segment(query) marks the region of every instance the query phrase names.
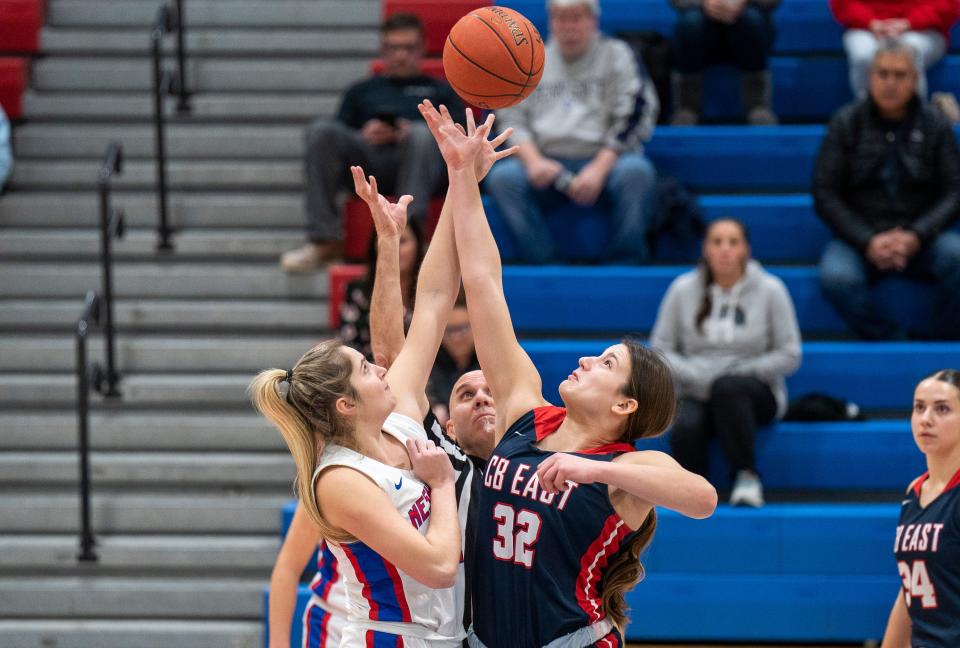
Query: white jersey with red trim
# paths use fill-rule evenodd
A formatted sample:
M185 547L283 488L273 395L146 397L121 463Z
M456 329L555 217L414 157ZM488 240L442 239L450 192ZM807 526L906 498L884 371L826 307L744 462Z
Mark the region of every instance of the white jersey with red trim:
M304 612L303 619L302 648L339 648L347 613L346 592L340 575L336 558L323 540L318 545L317 562L317 571L310 584L312 595Z
M328 546L336 560L337 568L345 590L347 627L341 648L353 648L351 637L366 636L364 642L355 645L391 645L389 636L404 636L427 640L437 646L457 646L465 634L457 616L456 588L433 589L415 580L360 541L348 543L328 542ZM321 471L332 466L345 466L363 473L381 488L399 513L424 535L429 528L430 508L430 489L411 472L390 466L340 446L330 446L324 451L313 478L315 482ZM382 429L401 442L411 439L427 440L427 436L420 422L394 412L386 420ZM351 627L365 632L348 632Z

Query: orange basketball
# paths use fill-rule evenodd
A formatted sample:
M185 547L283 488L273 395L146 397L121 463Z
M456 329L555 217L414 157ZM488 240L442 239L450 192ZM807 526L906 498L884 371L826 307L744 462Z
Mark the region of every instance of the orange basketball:
M504 7L490 6L474 10L461 18L450 31L443 50L443 65L447 81L460 97L470 104L485 109L503 108L519 103L535 89L543 73L545 56L542 38L536 28L519 12Z

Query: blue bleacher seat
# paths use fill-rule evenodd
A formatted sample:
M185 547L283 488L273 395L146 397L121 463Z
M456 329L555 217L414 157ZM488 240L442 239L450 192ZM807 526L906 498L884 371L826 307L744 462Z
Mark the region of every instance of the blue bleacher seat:
M522 332L578 333L648 331L653 327L660 301L672 280L688 270L690 266L607 266L585 267L550 266L505 266L504 271L504 287L515 329ZM803 334L833 334L846 332L845 326L822 296L819 287L816 268L768 266L769 270L784 281L793 299ZM876 288L883 303L890 304L893 315L907 324L922 329L933 298L932 286L892 278Z
M833 18L825 0L788 0L776 11L777 36L770 65L774 81L774 110L785 120L825 121L836 109L851 99L847 68L842 46L842 31ZM610 34L637 31L655 31L668 36L672 34L676 13L666 0L605 0L602 5L601 29ZM706 119L742 120L735 72L731 67L712 68L707 75L704 111ZM953 92L960 90L960 57L948 56L946 60L933 68L929 75L931 90L947 90ZM540 0L510 0L504 4L520 11L535 24L544 36L548 35L545 3ZM960 26L953 29L954 43L960 42Z
M811 392L823 392L854 401L864 408L905 410L911 407L913 390L919 380L938 369L960 365L960 345L947 343L808 342L803 345L803 362L798 372L786 381L791 394L795 397ZM559 403L556 387L566 378L582 356L596 354L617 340L527 340L522 343L539 370L543 380L544 394L547 399Z

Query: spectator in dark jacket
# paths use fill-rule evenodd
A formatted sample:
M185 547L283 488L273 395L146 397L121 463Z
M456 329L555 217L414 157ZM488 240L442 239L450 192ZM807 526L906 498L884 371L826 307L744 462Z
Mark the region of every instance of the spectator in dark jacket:
M907 333L882 312L870 291L873 284L884 277L899 275L920 279L932 278L938 285L941 298L931 325L936 338L957 338L960 331L960 234L948 230L960 214L960 154L952 128L940 114L922 103L916 93L918 79L913 50L904 44L889 40L880 47L871 69L869 97L842 109L833 117L816 162L813 191L817 212L837 237L828 244L820 263L821 288L840 315L856 333L867 339L904 339Z
M741 96L748 123L756 125L777 124L777 119L771 108L771 79L768 66L768 57L774 41L775 33L772 13L781 0L669 0L679 14L675 29L675 62L676 72L673 79L675 106L672 125L693 125L699 121L703 94L703 71L708 65L720 62L733 62L741 70Z
M918 93L922 98L927 96L927 87L925 71L939 61L947 51L950 28L960 15L960 2L956 0L830 0L830 6L837 20L846 30L843 37L844 46L849 60L851 85L854 95L860 99L866 97L870 70L876 50L884 39L898 38L914 49L916 66L920 75Z
M384 65L383 73L353 84L344 96L336 119L319 118L308 127L306 135L305 168L307 232L308 244L283 254L281 265L288 272L310 272L341 256L343 231L337 202L338 194L352 187L349 165L360 165L379 180L381 193L415 196L409 210L411 220L423 222L431 198L438 187L443 170L442 158L417 109L417 103L428 98L436 105L445 104L458 119L464 114L462 104L446 82L424 75L421 70L424 44L422 22L413 14L394 14L382 26L381 48Z

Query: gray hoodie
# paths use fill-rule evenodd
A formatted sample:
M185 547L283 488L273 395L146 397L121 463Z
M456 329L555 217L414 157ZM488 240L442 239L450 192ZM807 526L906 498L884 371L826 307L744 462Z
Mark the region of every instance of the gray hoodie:
M712 310L702 324L702 332L697 329L695 320L704 297L704 274L698 269L685 273L674 280L662 301L651 337L651 345L665 355L672 369L681 396L706 402L713 380L723 375L743 375L755 377L769 385L777 401L779 418L786 411L787 396L784 378L798 368L801 358L801 340L793 303L783 282L763 269L759 262L750 260L743 279L726 291L713 283L708 289L712 294Z

